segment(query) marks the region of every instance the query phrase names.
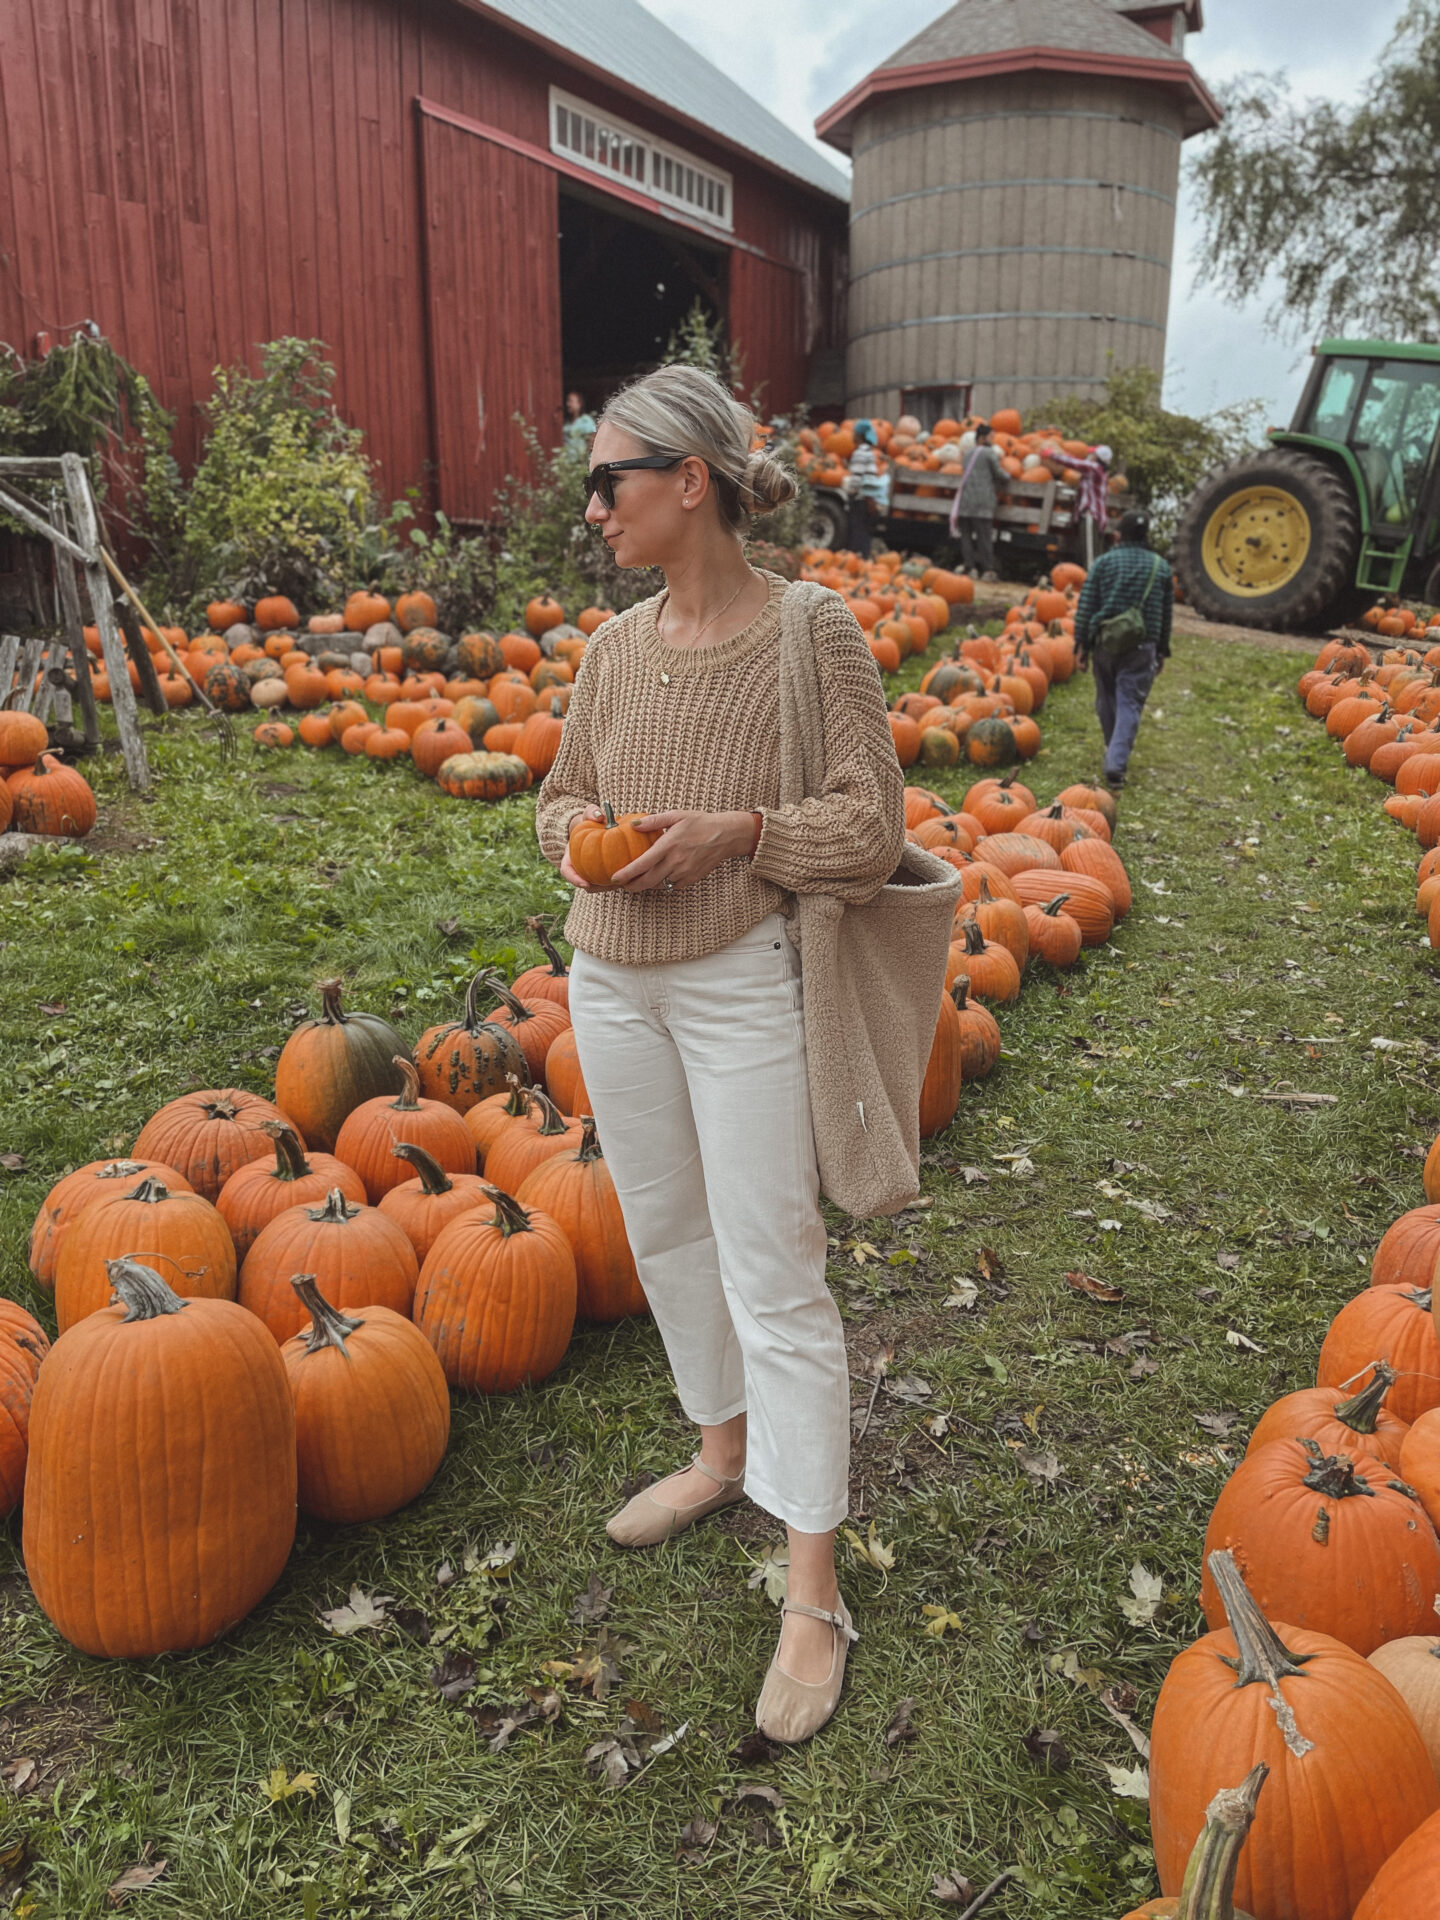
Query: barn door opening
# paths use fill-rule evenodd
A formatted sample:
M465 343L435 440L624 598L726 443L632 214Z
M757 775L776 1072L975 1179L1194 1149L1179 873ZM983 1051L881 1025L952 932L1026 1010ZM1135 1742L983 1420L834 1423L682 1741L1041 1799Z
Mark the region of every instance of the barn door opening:
M420 111L425 237L425 282L436 505L462 523L484 521L505 478L527 471L528 455L519 415L547 445L558 441L563 408L556 177L553 169L486 137Z
M561 334L565 389L579 391L589 411L595 412L621 383L657 363L669 337L698 299L711 318L723 318L726 307L726 248L711 249L678 232L618 213L598 198L565 188L559 197Z

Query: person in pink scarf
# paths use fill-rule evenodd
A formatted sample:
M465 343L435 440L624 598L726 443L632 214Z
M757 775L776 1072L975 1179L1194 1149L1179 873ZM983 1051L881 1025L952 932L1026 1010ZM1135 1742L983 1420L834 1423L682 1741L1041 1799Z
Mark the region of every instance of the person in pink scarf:
M1088 458L1070 463L1081 475L1077 510L1082 522L1086 567L1092 566L1099 552L1103 550L1105 529L1107 525L1108 485L1113 454L1110 447L1101 445L1096 447Z

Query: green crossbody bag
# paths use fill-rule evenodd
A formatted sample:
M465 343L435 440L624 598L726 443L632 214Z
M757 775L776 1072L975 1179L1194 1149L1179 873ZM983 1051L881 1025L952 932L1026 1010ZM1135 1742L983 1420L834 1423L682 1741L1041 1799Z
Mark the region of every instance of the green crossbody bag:
M1152 568L1140 601L1097 625L1093 650L1110 661L1117 661L1144 645L1148 639L1144 610L1158 577L1162 557L1155 555L1152 561Z

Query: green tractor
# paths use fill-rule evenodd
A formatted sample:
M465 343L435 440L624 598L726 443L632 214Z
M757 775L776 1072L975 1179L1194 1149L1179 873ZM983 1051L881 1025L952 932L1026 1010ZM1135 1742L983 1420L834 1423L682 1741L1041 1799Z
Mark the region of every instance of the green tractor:
M1215 469L1202 481L1182 512L1171 557L1188 603L1209 620L1286 630L1325 628L1347 620L1380 595L1412 595L1440 605L1440 345L1326 340L1315 349L1315 362L1291 429L1269 431L1270 448Z

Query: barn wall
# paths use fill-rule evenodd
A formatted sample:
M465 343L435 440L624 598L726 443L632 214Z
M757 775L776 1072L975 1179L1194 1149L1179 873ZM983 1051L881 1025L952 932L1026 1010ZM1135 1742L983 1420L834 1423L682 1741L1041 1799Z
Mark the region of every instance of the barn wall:
M796 321L776 324L742 298L734 327L749 349L748 375L769 380L774 405L799 400L805 374L790 340L797 327L808 351L834 342L828 319L844 253L844 211L594 82L449 0L0 0L0 337L23 349L90 317L149 378L177 418L177 453L188 463L200 437L198 412L216 364L254 359L256 343L288 333L322 338L338 368L338 405L365 430L385 488L395 494L431 473L438 453L432 423L448 396L428 391L429 308L422 224L421 123L413 102L421 96L542 149L548 147L548 86L555 82L730 169L736 183L737 239L794 266ZM482 272L470 266L466 284L499 317L514 297L510 257L532 253L539 235L493 230ZM535 399L539 427L557 429L559 393ZM523 201L528 220L545 202ZM544 285L527 268L528 293Z

